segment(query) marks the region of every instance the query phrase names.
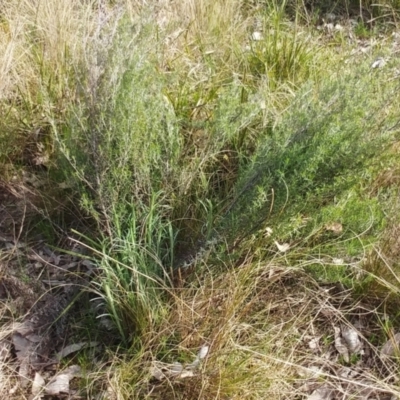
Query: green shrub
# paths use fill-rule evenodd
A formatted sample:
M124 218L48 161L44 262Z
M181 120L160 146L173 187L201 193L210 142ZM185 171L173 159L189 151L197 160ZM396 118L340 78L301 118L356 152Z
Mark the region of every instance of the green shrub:
M246 147L244 129L257 118L258 110L251 104L242 102L240 89L233 83L216 88L215 95L209 99L211 111L208 120L196 122L190 120L190 115L182 114L181 105L190 104L191 93L181 94L179 101L172 97L169 85L176 77L167 78L160 68L159 50L153 45L159 41L159 32L142 21L132 29L130 20L123 19L109 49L97 55L103 61L98 67L104 70L99 77L92 76L94 68L91 64L81 75L82 92L80 99L70 111L67 123L58 125L54 120L53 127L58 147L58 166L64 171L64 178L80 197L80 205L97 224L97 244L92 244L100 258L105 279L101 280L101 290L107 301L109 310L123 337L128 338L133 332L151 329L152 324L163 312L161 298L166 292L174 262L178 239L188 246L200 237L211 236L214 215L222 205L223 193L229 192L232 183L223 188L225 177L229 175L234 183L235 173L228 168L224 172L223 165L228 161L239 163L232 154ZM202 144L196 144L190 136L196 123L201 128Z
M272 130L267 130L260 136L259 147L251 165L243 175L237 189L236 204L229 219L235 228L231 229L234 233L238 229L244 232L265 224L283 226L296 215L311 216L323 208L338 202L354 186L359 184L366 168L370 165L378 162L381 155L395 137L395 133L392 129L395 113L394 107L388 106L398 95L395 87L370 77L370 71L361 67L359 72L334 78L318 87L307 84L300 92L280 124ZM358 228L362 229L362 225L358 224Z

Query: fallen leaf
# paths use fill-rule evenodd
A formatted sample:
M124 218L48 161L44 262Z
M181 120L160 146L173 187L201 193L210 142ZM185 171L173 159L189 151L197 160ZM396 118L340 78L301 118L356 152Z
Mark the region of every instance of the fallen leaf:
M169 370L169 374L173 376L176 375L180 375L183 371L184 369L182 364L178 362L176 362L172 364Z
M323 387L321 387L313 392L310 396L308 396L307 400L329 400L333 399L334 391L334 390L329 388Z
M197 368L200 364L201 360L205 358L207 356L209 349L209 347L207 346L202 346L195 360L186 367L185 370L192 370Z
M37 372L36 371L35 376L32 385L32 391L31 389L32 395L37 396L43 392L45 385L45 381L43 377Z
M362 343L359 338L358 334L356 330L350 327L346 327L342 329L342 336L346 343L349 351L353 354L358 354L361 352L362 348Z
M200 360L204 359L207 355L209 351L209 346L202 346L202 347L199 352L198 357Z
M371 68L374 69L381 68L385 66L386 64L386 60L384 58L380 57L379 57L372 63Z
M326 230L331 231L336 234L338 234L342 232L343 230L343 225L337 222L332 222L334 223L327 224L325 227Z
M279 244L277 241L274 241L275 244L279 251L283 253L289 250L290 246L288 243Z
M80 375L81 370L79 366L73 365L54 377L46 387L44 392L49 395L53 395L54 396L62 394L69 394L69 383L71 379Z
M30 372L30 368L29 357L26 357L25 359L20 362L18 374L19 376L19 383L21 387L22 388L26 388L30 382L30 378L29 376Z
M69 385L70 379L69 375L65 374L61 374L56 377L54 381L50 383L49 384L45 389L46 394L56 396L56 395L67 394L69 393Z
M31 322L29 321L25 321L21 323L14 324L13 329L14 332L24 337L34 332L34 328Z
M150 375L160 381L168 377L176 377L181 375L181 374L184 370L184 368L182 364L178 362L176 362L172 364L167 364L155 361L152 366L150 370Z
M56 255L53 251L46 246L44 246L43 249L47 254L50 258L47 261L56 265L57 267L59 264L61 259L60 256Z
M279 278L280 274L285 271L283 268L279 267L275 267L267 266L270 268L269 271L268 275L269 279L275 277L275 280Z
M156 365L152 365L152 366L150 369L150 375L154 378L160 381L161 381L166 377L160 368Z
M393 335L383 346L380 353L384 356L388 356L391 357L397 354L399 354L400 350L400 333L396 333L398 334Z
M59 352L56 355L56 359L59 360L75 352L79 351L84 348L90 347L94 347L98 345L98 342L82 342L80 343L72 344L65 347Z
M196 358L193 362L189 364L185 367L180 363L176 362L172 364L165 364L157 361L153 361L153 364L150 369L150 375L154 378L160 381L168 377L185 378L192 377L195 375L193 370L197 369L201 362L208 354L209 350L209 346L202 346Z
M333 258L333 264L338 265L344 265L344 260L340 258Z
M268 227L266 229L265 227L264 235L265 237L269 237L271 236L273 232L272 228Z
M350 361L349 352L347 347L344 342L344 341L340 335L340 328L336 327L334 327L335 335L335 347L336 349L339 353L343 357L344 361L348 363Z
M309 341L308 345L310 349L314 351L318 351L320 346L319 347L319 343L320 337L316 337Z
M260 41L264 38L263 37L262 33L258 31L254 31L251 36L252 40L256 41Z
M179 375L179 378L184 378L193 377L195 376L193 371L192 370L188 370L187 369L183 370Z
M351 368L347 367L344 366L337 371L337 375L343 378L349 378L349 377L352 372Z
M28 356L31 349L32 344L33 343L18 333L17 332L13 334L12 339L13 344L15 349L18 360L22 361L23 360Z
M21 387L25 388L30 382L29 376L31 367L32 356L35 348L41 339L39 336L34 334L33 331L32 324L28 321L18 325L14 328L14 332L12 336L12 341L15 349L18 362L19 366L19 378Z

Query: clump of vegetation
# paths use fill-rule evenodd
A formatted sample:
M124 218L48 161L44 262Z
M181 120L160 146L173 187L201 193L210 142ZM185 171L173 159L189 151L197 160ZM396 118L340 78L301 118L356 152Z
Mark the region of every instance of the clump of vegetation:
M332 372L363 360L361 353L346 354L338 344L344 326L355 326L365 304L372 310L367 325L360 328L367 351L376 352L398 329L397 314L393 313L399 294L397 251L391 232L398 232L398 79L396 65L398 38L388 29L397 26L398 10L394 2L347 2L342 8L316 2L242 1L189 1L172 4L165 2L21 2L19 7L7 0L0 11L0 70L5 78L0 84L0 163L3 187L26 200L22 218L2 232L30 240L39 233L69 254L75 251L64 243L66 238L82 244L95 272L85 284L87 314L92 301L100 302L116 340L106 342L108 370L102 371L97 363L82 356L79 363L91 372L83 385L87 397L188 399L229 398L299 398L320 389L308 374L325 354L339 353L328 372L321 365L319 381L339 382L341 378ZM354 395L361 385L396 394L398 387L388 383L379 365L365 384L365 377L346 381L347 396ZM80 341L90 338L97 325L92 321L85 334L75 332ZM384 60L375 69L370 66L380 57ZM386 371L394 371L395 366L387 360Z

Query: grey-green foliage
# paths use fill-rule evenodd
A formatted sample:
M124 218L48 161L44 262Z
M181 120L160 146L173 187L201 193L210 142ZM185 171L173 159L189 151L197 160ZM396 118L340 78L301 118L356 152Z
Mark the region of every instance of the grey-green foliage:
M185 148L184 134L176 104L165 96L169 87L168 76L160 70L161 61L156 30L139 23L133 28L129 20L121 20L118 30L106 51L99 51L92 65L85 71L81 82L80 99L72 109L67 124L61 129L54 125L65 176L78 188L82 206L98 223L100 231L104 233L101 243L102 265L105 277L102 290L109 306L109 310L124 337L132 325L143 327L157 309L159 289L168 279L168 268L173 264L173 253L176 242L176 221L198 219L210 229L214 211L213 201L219 196L213 192L213 176L219 174L219 164L226 148L237 146L238 136L258 113L251 104L242 104L241 91L234 82L218 89L210 107L214 110L203 124L205 144L198 152ZM96 76L96 67L102 72Z
M123 220L128 221L134 208L136 213L150 204L152 194L164 190L170 173L176 166L180 153L180 137L177 131L174 112L163 93L164 81L157 69L155 49L147 45L152 41L154 32L148 32L148 37L144 34L133 35L130 27L123 24L119 32L114 38L114 42L106 57L104 71L93 87L88 82L83 100L73 111L73 115L59 140L63 156L67 158L74 172L89 191L88 196L94 204L94 209L101 210L102 216L112 224L114 216L118 215L118 226ZM86 74L91 75L90 69Z
M262 221L279 217L280 221L304 210L317 209L323 204L327 204L356 182L365 167L377 159L395 133L392 128L395 115L390 107L398 96L398 89L392 85L382 83L365 68L360 68L359 73L336 77L316 88L312 83L305 86L300 92L281 123L274 129L265 133L261 138L258 151L250 167L244 172L237 189L236 205L231 212L229 220L236 228L245 232L255 228Z
M251 138L246 137L247 129L250 125L260 123L259 117L261 108L259 102L256 101L256 97L249 99L244 85L238 81L232 81L227 87L220 91L211 121L210 128L216 143L216 149L219 151L228 145L233 146L239 153L239 157L247 156L248 149Z
M175 235L170 218L172 205L168 193L178 165L181 149L181 143L174 111L163 94L165 83L157 68L157 50L154 46L156 32L144 26L133 29L129 22L121 20L119 29L107 51L98 54L102 61L98 66L103 72L95 77L95 66L91 65L83 72L81 97L71 111L67 124L55 131L66 178L78 188L82 206L98 223L98 231L102 232L101 251L104 256L101 261L105 277L102 281L104 295L108 302L109 310L121 333L125 337L132 331L144 329L151 321L150 315L156 314L158 277L165 277L165 268L171 260L171 252Z

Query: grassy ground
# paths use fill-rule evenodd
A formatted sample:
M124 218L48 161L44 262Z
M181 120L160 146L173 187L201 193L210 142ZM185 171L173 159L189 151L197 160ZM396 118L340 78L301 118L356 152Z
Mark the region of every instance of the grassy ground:
M314 2L198 0L140 2L75 1L4 0L0 10L0 161L2 183L15 192L28 194L32 212L15 222L14 234L41 238L56 246L67 236L83 244L99 271L90 284L90 296L100 298L113 324L103 357L86 352L73 359L88 371L79 384L84 398L137 399L304 399L313 391L309 382L335 340L334 329L367 318L362 335L374 355L398 331L399 271L399 107L400 101L398 59L400 40L397 30L400 5L395 1L347 1L339 5ZM355 365L359 360L346 361L330 355L317 377L353 397L367 386L399 397L397 360L377 361L368 370L368 380L347 376L346 383L355 382L356 389L344 386L337 368ZM95 337L97 319L81 321L77 315L76 335L80 341ZM186 377L170 372L176 365L189 366L207 345L208 353ZM323 349L318 355L308 344L317 337ZM164 370L163 379L157 379L156 368ZM3 381L3 393L8 393L7 379Z

